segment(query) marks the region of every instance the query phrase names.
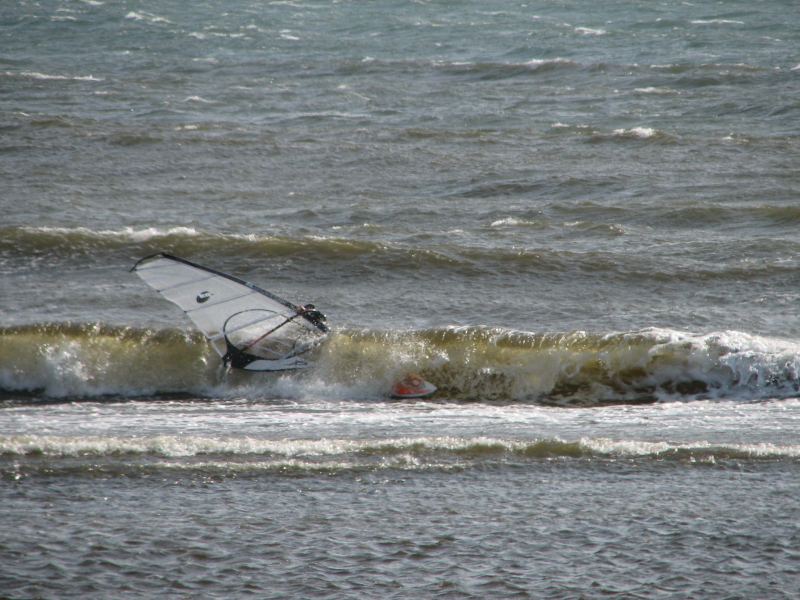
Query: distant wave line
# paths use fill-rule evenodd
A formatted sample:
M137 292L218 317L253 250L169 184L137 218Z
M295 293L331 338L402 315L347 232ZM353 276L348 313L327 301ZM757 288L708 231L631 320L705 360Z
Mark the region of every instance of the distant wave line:
M166 458L208 457L208 462L174 463L162 466L193 469L216 465L222 468L267 468L284 465L286 460L303 461L312 468L378 464L381 460L411 455L429 461L467 460L480 462L504 460L536 460L554 457L569 458L608 457L649 458L660 460L712 462L721 459L763 460L800 457L800 445L782 445L765 442L749 444L723 444L705 441L679 443L585 437L572 441L555 438L530 440L503 439L494 437L409 437L362 440L354 439L260 439L252 437L225 437L173 435L139 436L134 437L98 436L73 437L45 435L0 435L0 456L65 458L72 457L118 457L144 455ZM253 463L252 458L261 458L261 462ZM388 462L390 468L397 464Z

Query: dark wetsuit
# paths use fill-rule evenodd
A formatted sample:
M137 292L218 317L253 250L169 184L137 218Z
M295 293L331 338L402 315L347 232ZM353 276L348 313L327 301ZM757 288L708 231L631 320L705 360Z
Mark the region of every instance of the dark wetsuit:
M326 319L325 315L314 307L314 305L309 304L299 309L298 312L315 326L326 332L329 330L325 323Z

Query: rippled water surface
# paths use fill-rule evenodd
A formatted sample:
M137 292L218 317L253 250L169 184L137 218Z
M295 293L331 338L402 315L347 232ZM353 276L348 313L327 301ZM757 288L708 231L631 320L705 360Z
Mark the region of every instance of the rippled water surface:
M800 31L792 2L511 2L196 2L20 1L0 12L0 586L6 598L208 597L530 598L792 598L800 580L798 486L800 398L800 204ZM139 258L161 250L222 270L298 302L312 301L326 313L333 331L304 372L266 376L229 373L192 323L128 271ZM430 401L389 401L393 380L411 369L440 388Z

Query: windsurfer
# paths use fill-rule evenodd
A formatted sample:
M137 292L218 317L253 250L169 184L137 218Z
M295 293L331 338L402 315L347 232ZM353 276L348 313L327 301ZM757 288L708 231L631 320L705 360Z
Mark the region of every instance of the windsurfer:
M310 303L297 308L298 314L302 316L316 326L324 331L328 331L327 325L325 323L327 319L325 315L315 307L315 305Z

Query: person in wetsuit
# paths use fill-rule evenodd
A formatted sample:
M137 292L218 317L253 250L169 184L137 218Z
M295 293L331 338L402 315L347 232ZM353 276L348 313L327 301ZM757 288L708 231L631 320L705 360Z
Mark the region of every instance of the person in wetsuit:
M313 324L327 333L328 329L326 322L326 316L316 308L314 304L310 303L298 308L298 313Z

